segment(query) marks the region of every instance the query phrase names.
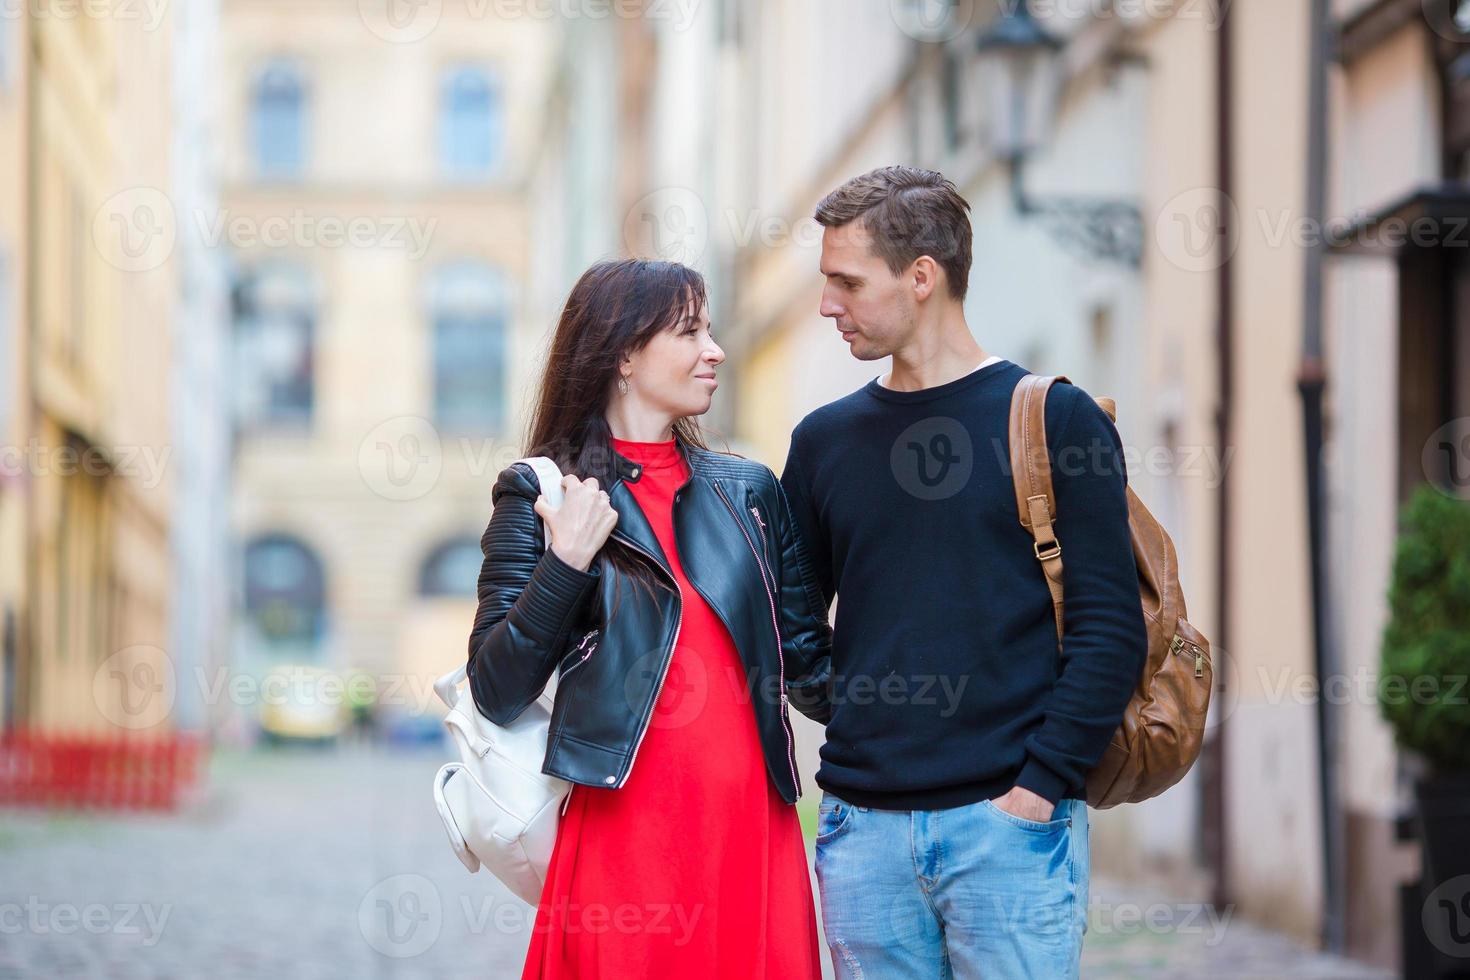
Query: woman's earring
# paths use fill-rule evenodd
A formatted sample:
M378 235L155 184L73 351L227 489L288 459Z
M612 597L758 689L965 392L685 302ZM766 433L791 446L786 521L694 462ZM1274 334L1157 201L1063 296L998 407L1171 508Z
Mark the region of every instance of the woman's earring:
M620 394L625 395L628 393L629 389L626 377L620 376L617 383Z

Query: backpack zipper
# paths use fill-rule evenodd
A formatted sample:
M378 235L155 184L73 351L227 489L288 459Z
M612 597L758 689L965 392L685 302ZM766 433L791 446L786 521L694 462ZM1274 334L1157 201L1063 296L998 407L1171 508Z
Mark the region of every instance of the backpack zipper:
M1194 658L1194 677L1203 679L1203 672L1204 658L1202 650L1197 646L1185 640L1179 634L1175 634L1170 643L1170 649L1171 653L1183 655L1184 647L1188 647L1192 650Z

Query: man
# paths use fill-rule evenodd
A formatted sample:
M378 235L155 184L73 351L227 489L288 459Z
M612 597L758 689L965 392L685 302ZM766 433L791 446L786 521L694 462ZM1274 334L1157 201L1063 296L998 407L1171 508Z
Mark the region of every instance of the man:
M838 594L828 705L797 705L828 724L821 756L817 865L826 935L839 977L1066 977L1078 974L1088 895L1089 859L1085 777L1109 743L1142 670L1147 644L1129 532L1121 442L1107 414L1080 388L1059 384L1048 394L1045 417L1057 507L1056 532L1066 551L1063 639L1058 646L1052 600L1029 532L1020 524L1009 462L1009 410L1012 391L1026 369L986 352L972 334L963 309L971 261L969 206L942 174L908 167L886 167L852 179L821 201L815 217L823 227L821 307L860 361L892 358L889 371L861 389L809 414L795 430L782 481L826 600Z

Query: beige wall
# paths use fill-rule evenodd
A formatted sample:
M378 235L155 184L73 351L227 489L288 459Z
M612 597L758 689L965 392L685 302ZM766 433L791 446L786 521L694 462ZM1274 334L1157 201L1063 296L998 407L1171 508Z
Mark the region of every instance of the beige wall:
M161 671L168 629L169 545L169 329L173 286L167 261L135 272L118 249L118 224L138 217L126 195L168 187L171 32L167 20L75 16L30 21L37 54L27 83L33 88L35 113L27 141L33 248L28 274L35 321L18 316L15 328L34 332L31 382L39 411L28 432L43 450L28 463L34 592L30 608L28 720L39 727L129 731L163 726L126 710L120 688L110 682L112 668L127 670L142 661ZM69 433L82 461L65 456Z
M286 257L312 270L318 294L314 360L314 412L309 432L249 431L242 434L235 472L234 527L241 548L259 534L284 531L314 549L324 568L328 620L324 664L408 677L409 687L423 696L434 678L462 663L475 602L418 597L420 565L435 547L451 537L478 540L490 513L489 491L499 470L519 456L525 407L545 327L528 318L526 301L533 260L526 192L554 50L554 26L534 18L507 21L471 15L472 7L448 2L436 27L414 43L392 43L373 33L354 6L231 1L222 8L224 210L251 225L294 214L413 228L372 246L333 246L307 238L277 250L260 244L227 246L239 267ZM511 420L501 432L463 432L423 425L432 418L432 353L426 294L430 278L442 263L477 259L501 270L512 297L509 376ZM508 119L503 164L493 177L468 184L448 183L438 170L437 108L443 69L463 61L489 66L503 81ZM253 175L247 98L256 71L277 54L298 57L309 91L305 173L295 182L262 184ZM250 669L250 651L237 647L237 669ZM412 485L394 483L394 475L419 474Z
M0 617L8 610L14 615L18 632L27 609L25 528L28 493L23 457L19 453L26 440L29 395L23 290L26 279L26 220L25 161L28 148L25 113L27 78L22 62L28 21L15 17L0 25L0 264L0 330L4 330L0 350L0 445L6 447L7 457L0 461ZM6 674L0 669L0 726L11 722L5 706L15 699L16 692L7 690Z

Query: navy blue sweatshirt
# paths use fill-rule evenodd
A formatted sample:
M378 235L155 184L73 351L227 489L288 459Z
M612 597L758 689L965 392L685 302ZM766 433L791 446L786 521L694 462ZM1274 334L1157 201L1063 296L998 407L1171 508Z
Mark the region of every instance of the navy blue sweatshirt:
M830 716L817 784L851 803L885 809L940 809L991 799L1019 784L1050 800L1085 797L1085 776L1101 757L1138 682L1147 644L1127 517L1121 441L1110 419L1085 391L1068 384L1053 385L1046 400L1046 427L1058 513L1054 527L1064 552L1064 632L1059 651L1051 598L1029 533L1019 522L1009 462L1008 420L1011 394L1025 369L1003 359L948 383L919 391L895 392L874 382L808 415L796 429L781 480L828 604L836 593Z

